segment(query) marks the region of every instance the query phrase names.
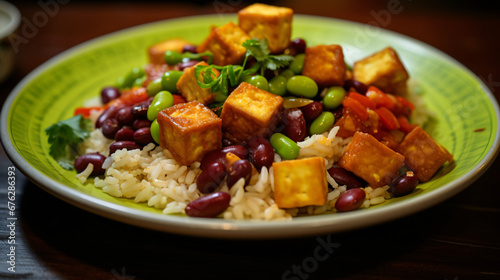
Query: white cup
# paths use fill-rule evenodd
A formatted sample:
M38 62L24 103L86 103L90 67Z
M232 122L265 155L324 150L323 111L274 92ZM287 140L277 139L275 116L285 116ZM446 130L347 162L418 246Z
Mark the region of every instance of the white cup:
M10 42L9 36L15 32L18 27L20 23L21 16L19 10L13 5L9 3L4 1L0 1L0 83L4 81L10 74L14 66L15 59L15 55L14 51Z

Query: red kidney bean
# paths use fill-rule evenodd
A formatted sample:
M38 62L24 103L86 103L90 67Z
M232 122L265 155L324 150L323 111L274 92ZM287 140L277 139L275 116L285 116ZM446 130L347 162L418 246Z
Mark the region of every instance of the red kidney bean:
M96 121L95 126L96 128L100 128L104 122L105 120L115 118L116 114L117 114L118 110L122 108L121 106L110 106L109 108L102 113Z
M216 162L206 167L206 169L201 172L197 179L196 184L199 191L205 194L215 191L224 179L226 175L226 168L224 164L219 162Z
M217 149L206 154L201 161L200 168L202 170L204 170L209 166L215 163L220 163L225 165L226 164L225 155L227 155L220 150L222 149Z
M333 167L328 170L329 173L336 182L341 185L346 185L347 189L356 188L362 188L363 184L361 180L355 175L353 173L346 170L340 167Z
M103 135L107 138L110 139L114 139L116 134L121 127L117 120L113 118L109 118L111 119L106 119L101 126L101 130Z
M317 101L313 101L313 102L305 106L298 108L302 111L304 118L307 122L311 122L317 118L323 111L323 104Z
M133 141L116 141L111 144L109 148L110 152L110 155L117 151L118 150L125 149L130 150L139 149L143 148Z
M264 166L270 168L274 160L274 151L269 141L262 137L257 137L249 140L247 144L247 148L249 153L250 159L254 166L259 170Z
M244 146L240 145L230 145L232 146L227 146L210 152L206 154L203 158L201 162L200 169L204 170L207 166L213 164L211 163L219 162L225 164L226 164L225 156L229 152L233 153L241 159L243 159L247 158L248 152L246 148Z
M137 118L146 118L148 109L151 104L153 99L151 98L148 99L148 100L141 102L138 103L132 106L132 110L131 111L132 115L136 117Z
M226 138L223 138L222 141L222 146L224 147L228 146L235 145L235 142L232 141Z
M240 145L230 145L232 146L227 146L222 148L221 151L226 154L230 152L234 154L240 158L240 159L244 159L247 158L248 154L248 151L244 146Z
M182 51L183 53L186 52L197 53L197 46L189 44L188 44L184 46Z
M135 130L145 127L150 127L152 122L147 119L136 119L133 123L132 127L133 127L134 131Z
M342 106L340 107L339 108L334 110L332 113L334 114L335 120L339 120L343 115L343 108Z
M282 121L285 127L283 133L292 140L296 142L303 141L307 134L306 123L305 119L301 110L297 108L289 109L283 111Z
M132 107L125 107L120 109L119 109L116 114L116 118L118 122L122 125L129 125L133 123L134 119L135 119L133 114L132 113Z
M138 144L142 145L146 145L154 141L151 134L150 127L142 127L135 131L133 135L134 141Z
M227 178L227 184L230 189L236 182L242 178L246 179L245 180L245 185L247 185L250 180L252 173L252 166L251 164L248 160L242 159L234 162L231 166L228 171Z
M105 173L105 171L102 167L103 164L106 158L106 157L98 153L88 153L90 154L85 154L80 156L75 160L74 165L75 170L79 173L84 171L87 168L88 164L92 163L93 165L93 170L91 174L93 176L97 176L101 175Z
M118 141L134 141L134 130L131 130L133 129L122 127L124 128L119 129L115 135L115 140Z
M404 174L403 174L398 177L389 185L390 187L389 191L396 197L403 196L408 194L414 191L414 190L417 186L419 182L418 177L411 171L409 171Z
M359 208L363 203L365 199L366 195L365 191L363 189L359 188L352 188L342 193L338 199L335 204L335 209L336 207L337 211L343 212L355 210Z
M104 105L112 100L119 98L121 95L121 94L118 88L112 87L105 87L101 92L101 100Z
M190 61L182 62L178 64L177 65L179 69L179 71L183 71L185 69L193 66L199 63L201 61L192 60L188 60Z
M289 47L291 54L292 55L296 55L302 53L304 53L307 45L305 41L306 40L304 40L300 38L296 38L291 41Z
M365 94L366 94L368 87L363 83L359 81L350 79L351 80L346 80L344 84L344 88L347 92L348 91L352 88L353 88L359 93L364 95Z
M224 192L217 192L201 197L193 201L186 206L185 211L188 216L195 217L204 217L209 218L214 217L222 213L228 208L230 203L231 197L228 193Z

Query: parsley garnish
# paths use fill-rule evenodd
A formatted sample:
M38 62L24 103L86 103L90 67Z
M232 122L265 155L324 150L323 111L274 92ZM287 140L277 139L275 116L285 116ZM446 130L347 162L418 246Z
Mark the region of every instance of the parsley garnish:
M269 49L267 40L263 39L264 40L259 41L255 39L251 39L246 41L241 45L247 49L247 50L245 59L251 55L255 58L260 66L261 75L263 75L265 70L268 69L273 71L279 68L287 66L294 60L294 57L290 55L271 55Z
M69 119L64 120L52 125L45 130L48 137L48 142L50 146L49 154L56 160L61 167L68 170L73 170L73 162L78 153L78 144L88 137L91 129L91 124L90 120L83 118L82 115L77 115Z
M275 70L282 67L288 66L294 59L294 57L289 55L271 55L269 50L267 41L264 39L260 41L256 39L249 39L242 44L247 50L244 60L242 65L228 65L224 66L210 65L207 66L199 65L195 67L195 77L199 77L202 76L202 81L198 80L199 86L206 89L210 88L212 93L217 93L214 100L218 103L223 103L229 94L229 86L234 87L241 83L244 79L244 78L253 74L260 70L261 75L263 75L266 69ZM257 62L247 69L245 67L249 57L254 57ZM221 73L219 74L215 71L216 70Z

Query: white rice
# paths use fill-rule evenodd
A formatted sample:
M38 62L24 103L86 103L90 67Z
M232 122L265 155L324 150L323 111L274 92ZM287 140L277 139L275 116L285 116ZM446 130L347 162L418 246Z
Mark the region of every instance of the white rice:
M200 163L196 162L189 166L179 165L172 156L169 151L151 143L140 150L118 150L106 160L103 167L107 169L105 176L94 178L94 185L110 195L132 199L137 203L145 203L149 206L160 209L165 214L185 214L185 207L192 201L204 195L196 188L196 178L201 172ZM289 209L280 209L274 201L272 169L263 168L252 177L249 184L245 187L243 178L230 189L224 180L218 190L228 192L231 196L230 206L219 216L225 219L242 220L289 220L293 217L303 214L315 215L330 212L335 212L335 202L342 193L346 191L346 186L341 186L327 173L327 181L333 189L327 194L327 204L320 206L312 206ZM300 148L299 158L321 156L325 157L325 164L327 169L338 161L350 139L344 139L336 136L339 128L335 127L321 135L314 135L298 143ZM103 136L100 129L96 129L82 145L82 149L85 153L99 152L105 155L109 153L108 148L112 141ZM382 203L387 199L391 198L387 191L388 187L373 190L369 186L365 190L367 195L362 208ZM77 176L83 183L89 177L93 167L89 167ZM280 155L275 154L275 162L281 161Z

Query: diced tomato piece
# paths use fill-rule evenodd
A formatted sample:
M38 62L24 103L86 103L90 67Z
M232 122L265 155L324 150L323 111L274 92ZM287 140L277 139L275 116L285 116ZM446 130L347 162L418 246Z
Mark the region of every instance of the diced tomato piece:
M367 108L372 109L372 110L376 108L376 105L371 99L364 95L360 94L356 92L350 92L348 96L354 99L360 103Z
M407 118L403 116L401 116L397 118L397 119L399 123L400 127L399 129L406 134L407 134L413 130L418 125L411 124Z
M74 114L74 115L78 115L80 114L85 118L86 118L90 117L90 113L92 110L96 110L98 111L103 109L103 107L97 106L93 106L91 107L79 107L75 109Z
M394 110L395 106L395 100L388 95L376 87L372 86L370 86L366 92L366 96L375 103L377 108L381 107L385 107L392 111Z
M366 107L362 105L359 101L348 96L349 97L344 98L342 102L343 106L351 109L353 113L357 115L360 119L360 120L364 121L368 119L369 115Z
M413 104L408 100L403 97L399 96L396 96L397 101L399 102L406 107L410 108L413 111L415 108L414 104Z
M400 127L399 123L397 119L393 113L388 109L384 107L380 107L382 108L378 108L375 110L379 116L380 119L383 125L389 130L399 129Z
M174 100L174 105L177 104L182 103L186 103L186 101L182 96L177 94L174 94L172 95Z
M120 98L111 101L107 104L105 105L109 106L114 105L114 106L123 105L129 106L145 101L149 98L148 94L146 92L145 88L141 87L133 87L135 88L128 89L123 91Z

